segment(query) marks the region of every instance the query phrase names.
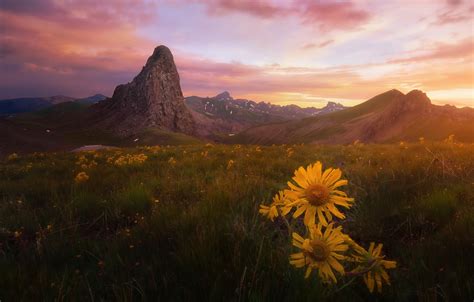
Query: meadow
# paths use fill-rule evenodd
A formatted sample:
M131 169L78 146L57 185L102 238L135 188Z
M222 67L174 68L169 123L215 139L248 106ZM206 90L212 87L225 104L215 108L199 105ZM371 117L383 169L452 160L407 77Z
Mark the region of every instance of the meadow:
M474 144L441 143L422 142L409 144L332 146L306 145L253 146L247 145L203 145L139 147L75 153L39 153L7 157L0 163L0 301L99 301L103 300L134 301L148 300L177 301L471 301L474 296L474 158ZM278 191L285 188L296 168L320 161L327 167L340 168L349 183L343 190L355 200L354 206L345 212L347 219L338 222L350 236L366 247L371 241L384 243L384 251L390 259L397 261L397 268L390 271L391 286L384 286L382 293L370 293L361 279L344 278L334 285L324 285L315 274L305 280L304 271L289 265L289 255L296 250L289 243L287 226L279 217L272 222L259 214L259 204L268 204Z

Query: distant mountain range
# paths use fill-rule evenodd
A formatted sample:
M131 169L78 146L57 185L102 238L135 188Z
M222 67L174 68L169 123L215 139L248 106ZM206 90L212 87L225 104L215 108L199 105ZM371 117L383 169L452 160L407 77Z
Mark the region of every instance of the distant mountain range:
M107 98L105 95L97 94L92 96L78 99L76 98L65 96L60 95L48 97L39 97L21 98L0 100L0 116L5 116L15 114L38 111L38 110L45 109L58 104L68 102L77 102L83 104L93 104L98 102Z
M254 126L269 123L280 122L299 119L312 116L322 115L348 108L338 103L330 102L323 108L314 108L316 107L303 108L296 105L288 105L282 106L264 102L257 102L245 99L234 99L229 92L225 91L213 97L204 97L192 96L185 98L185 103L192 111L194 117L200 126L199 132L204 136L215 135L232 135L245 129Z
M433 105L428 97L422 91L414 90L405 95L397 90L392 90L376 96L358 105L345 110L324 115L280 123L268 124L247 129L232 138L233 142L259 144L308 143L320 143L343 144L351 143L355 141L368 142L377 142L381 143L403 141L417 141L421 136L428 140L442 140L453 134L459 141L474 142L474 109L466 107L460 109L450 105L440 106Z

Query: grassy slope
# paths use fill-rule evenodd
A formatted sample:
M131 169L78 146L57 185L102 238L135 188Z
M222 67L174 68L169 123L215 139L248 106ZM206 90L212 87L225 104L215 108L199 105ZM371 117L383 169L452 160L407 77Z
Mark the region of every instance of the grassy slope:
M83 104L76 102L66 102L35 112L22 114L17 116L12 119L0 120L0 134L2 137L0 144L0 156L15 152L21 153L39 151L51 151L70 150L85 145L92 145L96 144L118 146L135 146L157 144L173 145L182 144L194 144L199 142L198 139L179 133L158 129L148 129L132 137L122 138L100 130L91 128L81 124L83 116L90 104Z
M345 231L367 246L371 241L382 242L389 257L398 261L399 267L392 275L392 285L379 296L380 300L419 301L443 300L462 301L471 299L474 293L472 245L474 236L474 145L409 145L407 149L392 145L342 146L292 146L294 154L287 158L287 146L262 147L260 152L253 146L183 146L148 149L133 149L82 154L99 165L85 170L91 179L82 184L74 184L74 176L82 169L75 163L81 154L37 154L3 162L0 167L0 297L6 300L33 300L40 296L47 300L85 301L91 298L113 300L163 299L177 301L201 300L304 301L323 299L339 301L366 301L370 297L360 279L338 292L320 284L316 277L305 280L302 271L289 267L288 256L292 249L288 245L287 231L281 220L271 223L258 215L258 203L269 201L278 190L284 188L295 168L320 160L326 165L342 168L350 184L345 190L358 201L344 222ZM143 164L119 167L106 162L109 157L145 153L149 159ZM230 159L236 162L230 170L225 169ZM170 156L176 160L175 166L168 162ZM14 237L14 231L22 232L19 237Z
M316 140L322 140L327 139L345 131L343 123L360 118L372 113L376 113L384 109L394 101L394 97L402 94L396 90L392 90L376 96L363 103L353 107L321 116L311 117L299 120L260 126L246 130L232 138L230 142L237 143L262 143L266 144L279 143L309 143ZM263 134L259 134L261 129Z
M352 137L351 132L361 125L355 126L357 122L365 119L369 122L370 118L380 113L393 103L401 93L396 90L391 90L358 105L347 109L322 116L311 117L299 120L260 126L248 129L229 139L231 143L277 144L286 143L312 143L316 142L333 143L351 143L360 138L355 131ZM449 135L453 134L462 142L474 142L474 123L466 119L454 119L449 114L435 115L419 119L415 116L405 129L389 138L377 141L387 143L403 141L417 141L421 136L429 140L438 141L446 139Z

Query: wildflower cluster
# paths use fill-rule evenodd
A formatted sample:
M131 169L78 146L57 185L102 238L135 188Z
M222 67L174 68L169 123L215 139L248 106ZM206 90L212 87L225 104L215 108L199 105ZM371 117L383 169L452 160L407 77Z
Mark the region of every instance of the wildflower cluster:
M116 157L108 157L107 162L118 166L133 165L137 165L142 164L149 158L145 154L141 153L143 154L129 154L121 155L115 158Z
M342 173L340 169L329 168L323 171L321 162L317 162L305 168L301 167L296 170L292 182L288 181L288 188L276 194L270 205L260 205L260 213L272 221L280 216L286 223L291 233L293 246L297 248L297 252L290 255L290 264L298 268L306 268L305 278L309 277L313 271L317 272L322 281L326 283L337 283L338 279L347 276L362 276L370 292L376 287L380 293L382 289L382 281L390 285L390 280L386 270L395 268L397 262L386 260L382 253L382 244L371 243L367 251L343 232L342 226L336 226L336 218L341 220L346 218L341 208L349 209L353 204L355 199L349 197L340 188L348 184L347 180L341 179ZM291 212L294 219L302 217L306 232L304 236L292 231L296 221L292 219L291 226L286 217Z
M97 162L93 159L88 159L85 155L81 155L76 162L76 166L77 164L81 169L85 170L90 169L96 166L97 166Z
M149 151L148 152L155 154L159 153L161 151L161 147L158 145L154 146L145 146L138 149Z

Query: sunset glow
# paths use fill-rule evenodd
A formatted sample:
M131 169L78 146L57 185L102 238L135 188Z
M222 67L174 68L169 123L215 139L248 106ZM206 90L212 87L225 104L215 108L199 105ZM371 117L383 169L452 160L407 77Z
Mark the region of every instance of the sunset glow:
M453 0L340 1L200 0L187 1L179 0L148 1L124 0L100 2L89 0L33 0L29 1L5 0L0 3L1 38L0 43L0 98L36 96L65 95L83 97L99 93L111 96L116 85L128 82L138 73L155 46L165 44L173 51L184 95L212 96L226 90L236 97L282 104L294 104L320 107L330 100L353 106L377 94L394 88L406 93L413 89L422 89L437 104L474 107L474 6L471 1Z

